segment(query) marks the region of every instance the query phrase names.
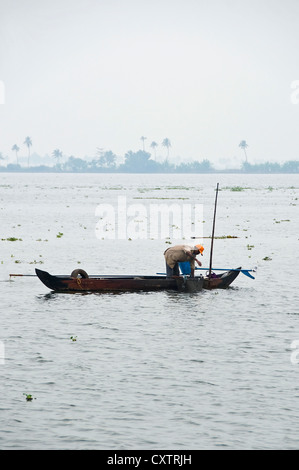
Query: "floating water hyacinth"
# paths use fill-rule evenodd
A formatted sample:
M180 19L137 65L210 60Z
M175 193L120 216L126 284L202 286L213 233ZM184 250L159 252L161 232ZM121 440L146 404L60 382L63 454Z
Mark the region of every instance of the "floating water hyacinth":
M22 240L21 238L11 237L9 237L7 238L6 239L4 238L0 239L3 241L22 241Z
M246 189L252 189L248 187L236 186L231 186L233 187L226 186L228 187L223 187L222 190L227 190L239 192L237 191L244 191Z
M26 397L26 401L32 401L33 400L33 396L30 394L23 393L23 395L27 396Z
M240 237L228 235L224 236L226 235L222 236L216 236L213 238L218 239L233 239L238 238ZM203 237L206 238L211 238L211 236L209 237Z

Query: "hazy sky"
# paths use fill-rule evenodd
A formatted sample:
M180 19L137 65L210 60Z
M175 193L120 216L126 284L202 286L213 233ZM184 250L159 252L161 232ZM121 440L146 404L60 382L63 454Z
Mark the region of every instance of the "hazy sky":
M146 137L146 151L153 140L160 144L156 153L164 159L167 151L160 145L165 136L171 140L170 158L173 162L208 158L212 163L239 162L244 159L238 144L245 139L249 146L247 150L249 162L299 160L299 101L292 99L292 83L299 80L299 0L39 0L0 0L0 80L5 87L5 103L0 105L0 152L15 161L11 147L16 143L21 148L20 155L28 155L23 143L26 136L30 136L33 142L32 151L44 155L58 148L65 154L79 157L94 156L97 148L104 148L122 156L129 150L136 151L142 147L141 135Z

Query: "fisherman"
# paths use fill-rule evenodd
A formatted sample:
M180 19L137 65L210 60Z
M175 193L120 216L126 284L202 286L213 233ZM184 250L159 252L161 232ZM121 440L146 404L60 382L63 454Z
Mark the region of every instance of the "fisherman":
M166 264L166 276L168 277L179 276L179 262L184 262L189 261L191 268L191 277L194 277L195 260L200 267L202 264L196 257L199 253L203 256L204 247L201 245L190 246L184 245L177 245L167 249L164 253Z

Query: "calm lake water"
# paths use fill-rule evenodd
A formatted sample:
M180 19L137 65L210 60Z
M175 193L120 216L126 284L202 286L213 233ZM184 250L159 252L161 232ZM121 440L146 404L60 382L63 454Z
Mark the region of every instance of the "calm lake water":
M299 238L299 175L193 175L1 174L0 193L1 228L0 257L1 314L0 319L0 449L299 449L299 366L296 352L299 344L299 292L297 279ZM102 222L97 208L107 204L116 209L121 196L130 207L148 210L151 204L203 205L203 218L198 226L205 238L211 235L216 182L220 185L218 200L213 260L214 268L257 267L254 280L240 274L230 289L192 294L170 292L107 294L53 294L35 277L8 277L12 273L34 274L36 266L53 274L67 274L79 267L91 274L107 273L150 274L165 272L163 252L171 244L190 241L152 236L139 239L131 236L113 238L113 220L106 225L108 239L95 230ZM204 247L203 267L209 264L210 238L197 239ZM34 400L27 402L24 394L31 394Z

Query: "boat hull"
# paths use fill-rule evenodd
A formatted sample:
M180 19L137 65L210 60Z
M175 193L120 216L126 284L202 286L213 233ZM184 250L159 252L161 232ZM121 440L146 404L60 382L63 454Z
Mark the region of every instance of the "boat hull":
M144 291L155 291L168 290L192 292L197 292L202 290L204 282L203 277L198 277L194 279L186 279L182 277L168 279L164 276L108 276L81 278L73 278L70 276L54 276L45 271L36 269L36 274L43 284L51 290L58 292L124 292L129 291L133 292Z
M229 287L238 276L241 268L238 268L235 270L228 271L210 278L208 276L204 278L203 288L208 290L215 289L225 289Z

